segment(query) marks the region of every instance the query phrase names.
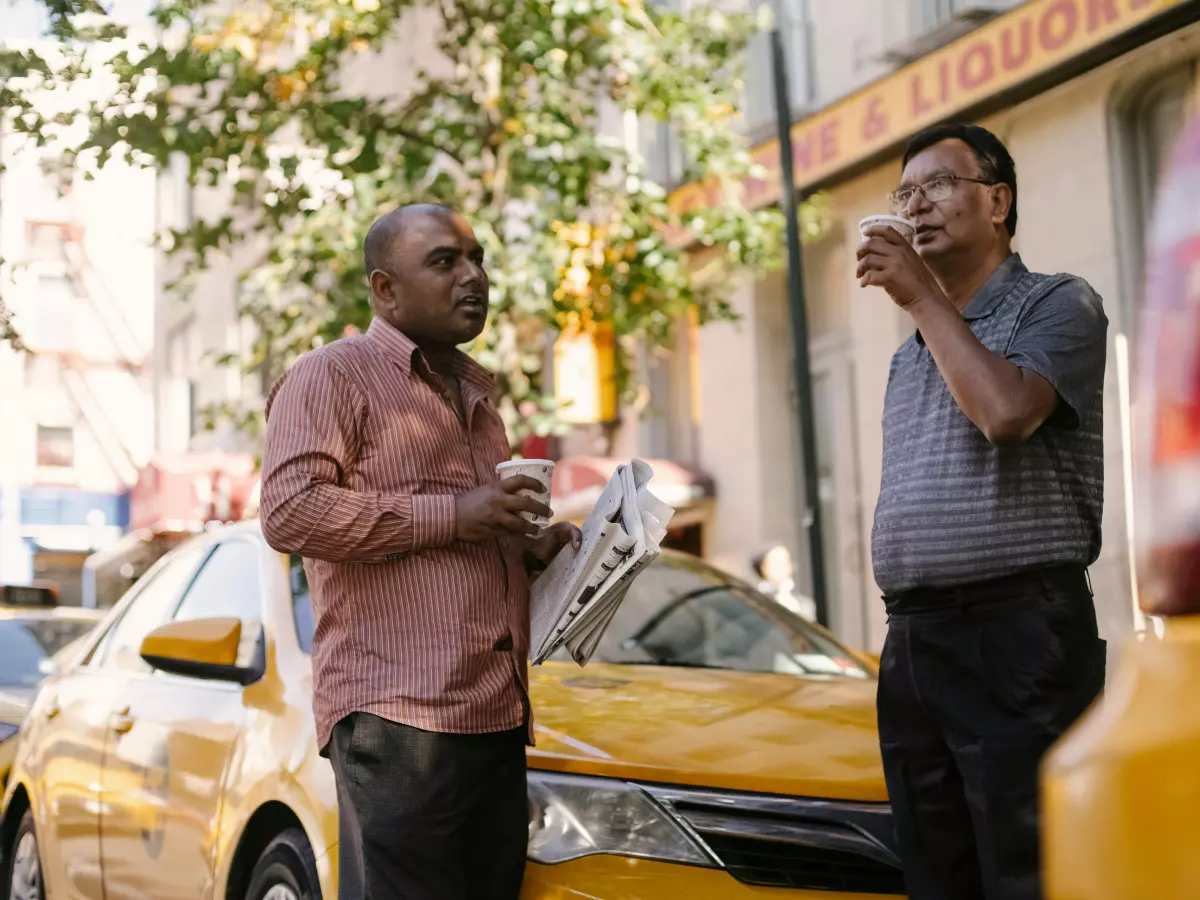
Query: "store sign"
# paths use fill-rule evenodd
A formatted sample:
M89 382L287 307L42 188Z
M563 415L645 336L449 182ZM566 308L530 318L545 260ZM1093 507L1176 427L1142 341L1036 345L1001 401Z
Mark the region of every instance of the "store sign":
M1197 0L1031 0L938 50L799 123L791 128L796 187L810 187L895 144L925 127L951 117L984 99L1037 77L1163 13ZM766 171L762 179L747 179L743 184L743 201L753 209L777 202L780 196L780 163L777 139L755 147L752 158ZM682 213L717 203L714 186L694 182L679 189L670 196L671 209Z
M584 424L610 421L616 417L617 411L614 361L614 345L611 327L606 322L584 330L569 330L561 333L554 345L554 392L560 420L574 424Z

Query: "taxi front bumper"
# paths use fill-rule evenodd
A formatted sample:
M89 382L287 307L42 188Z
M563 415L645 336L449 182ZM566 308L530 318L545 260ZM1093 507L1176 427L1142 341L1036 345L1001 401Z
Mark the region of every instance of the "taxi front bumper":
M898 895L814 891L752 886L738 881L726 871L692 866L609 856L595 856L551 866L527 865L522 900L897 900Z

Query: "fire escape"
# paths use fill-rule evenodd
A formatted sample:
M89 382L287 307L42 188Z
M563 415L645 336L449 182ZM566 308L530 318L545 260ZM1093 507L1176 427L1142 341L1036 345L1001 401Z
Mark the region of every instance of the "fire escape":
M71 339L48 346L35 339L26 342L31 353L54 357L59 363L63 386L102 449L113 470L128 488L137 482L139 462L124 439L118 422L123 410L106 408L89 379L90 372L115 369L127 373L130 378L140 383L145 376L149 358L148 349L142 345L122 308L115 300L86 252L82 228L75 223L62 221L30 221L28 225L29 268L35 273L44 272L62 277L72 296L71 309L88 310L95 315L84 321L98 322L111 348L104 356L84 355L74 337L74 322L71 328Z

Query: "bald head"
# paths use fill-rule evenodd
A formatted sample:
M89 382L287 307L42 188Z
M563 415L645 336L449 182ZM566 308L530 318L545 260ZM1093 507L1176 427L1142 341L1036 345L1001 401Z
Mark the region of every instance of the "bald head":
M446 218L455 215L455 210L441 204L421 203L402 206L378 218L372 225L365 238L363 248L366 274L369 279L372 272L378 269L387 267L391 249L409 225L423 217L433 217Z
M398 208L375 221L364 240L364 257L374 311L424 349L455 346L477 338L487 320L489 284L484 264L484 252L468 221L458 212L438 204L414 204Z

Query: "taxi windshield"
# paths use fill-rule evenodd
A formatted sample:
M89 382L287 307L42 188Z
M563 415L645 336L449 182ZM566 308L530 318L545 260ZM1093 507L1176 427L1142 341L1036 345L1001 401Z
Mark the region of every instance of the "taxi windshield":
M802 676L833 676L867 678L869 673L836 641L773 599L725 575L701 561L678 555L662 556L636 578L600 642L592 660L611 664L723 669ZM571 660L565 648L554 655L555 660Z
M88 633L95 623L84 620L60 619L0 619L0 688L35 687L54 669L52 658L59 650Z

